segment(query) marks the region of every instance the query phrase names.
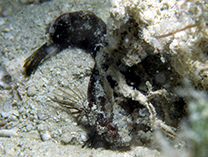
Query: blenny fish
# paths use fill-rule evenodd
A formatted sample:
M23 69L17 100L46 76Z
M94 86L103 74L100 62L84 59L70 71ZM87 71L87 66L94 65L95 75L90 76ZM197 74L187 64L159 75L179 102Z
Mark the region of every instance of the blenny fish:
M34 73L40 63L50 54L54 52L58 53L60 51L70 46L84 49L86 52L91 53L92 57L95 58L97 53L99 53L100 48L107 45L105 40L106 28L106 24L92 12L86 11L79 11L77 12L67 13L59 16L51 26L49 30L49 41L44 44L38 49L29 56L25 61L24 67L26 72L26 75L29 76ZM76 113L79 113L79 119L83 117L83 116L87 117L88 123L94 130L98 135L108 142L117 146L125 146L129 145L131 140L131 136L130 132L132 128L132 117L128 115L124 109L120 105L115 103L112 108L108 108L110 102L109 101L104 90L98 70L96 63L93 71L88 88L87 100L80 104L79 106L73 104L78 102L81 98L77 93L78 99L73 96L75 101L70 98L72 95L67 94L69 98L64 100L58 99L56 93L53 98L51 97L52 100L57 102L61 105L69 109L73 109L77 111Z

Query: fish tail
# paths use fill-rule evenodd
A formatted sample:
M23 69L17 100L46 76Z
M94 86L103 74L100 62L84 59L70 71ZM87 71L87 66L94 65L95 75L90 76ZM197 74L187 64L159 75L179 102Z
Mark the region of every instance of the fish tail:
M40 63L44 60L45 60L46 56L47 56L52 52L54 51L54 48L57 49L57 47L51 45L47 45L47 43L44 44L30 55L29 57L25 59L23 67L25 68L25 72L27 76L29 76L35 72Z

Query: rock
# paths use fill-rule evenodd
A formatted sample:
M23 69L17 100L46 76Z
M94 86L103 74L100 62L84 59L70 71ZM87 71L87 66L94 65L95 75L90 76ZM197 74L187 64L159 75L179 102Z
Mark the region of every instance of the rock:
M27 95L30 97L32 97L38 93L38 92L37 88L33 85L29 87L28 87L27 91Z
M15 128L13 129L8 130L6 129L0 130L0 137L7 137L16 136L20 136L17 134L17 130L19 129Z
M70 132L68 132L66 133L61 136L61 140L60 140L62 144L67 145L67 144L76 145L80 145L80 143L79 139L80 135L77 133L71 132L73 133Z
M33 126L30 124L26 126L26 130L29 131L31 131Z
M13 113L14 116L19 117L20 115L20 113L16 110L14 110Z
M8 123L4 120L0 120L0 127L1 127L7 124Z
M42 122L37 128L38 131L40 135L42 141L47 141L51 139L51 135L49 131L48 131L46 127Z
M51 139L51 135L49 131L45 130L47 131L43 131L39 132L41 137L42 141L47 141Z
M38 112L37 113L38 119L41 120L45 120L49 118L48 115L44 114L44 113L40 111Z
M0 26L4 24L5 24L5 19L4 18L0 18Z

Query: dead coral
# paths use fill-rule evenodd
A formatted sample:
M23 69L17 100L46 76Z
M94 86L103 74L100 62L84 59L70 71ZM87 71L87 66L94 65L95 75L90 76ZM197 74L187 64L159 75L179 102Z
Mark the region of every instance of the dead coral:
M206 71L207 63L207 49L206 51L207 43L207 24L208 26L207 19L207 14L208 10L207 7L207 3L203 1L179 1L177 4L178 8L176 8L179 13L179 19L172 24L172 25L167 32L167 28L163 29L158 29L164 25L167 27L173 18L167 19L169 20L162 21L156 25L152 25L148 26L148 31L145 31L145 40L159 50L159 52L164 52L172 54L171 61L172 59L172 64L177 72L182 76L189 77L193 82L196 87L200 84L203 89L207 90L207 78L206 80L207 74L207 69ZM148 33L152 33L152 37L148 37ZM201 67L204 67L202 70Z
M109 39L112 44L106 48L102 54L98 54L96 61L100 75L102 76L103 85L109 98L113 99L118 97L123 100L130 99L137 102L138 106L132 109L139 109L139 104L142 105L148 109L150 123L153 128L157 127L171 136L178 137L171 127L175 127L178 128L180 121L186 114L184 107L186 105L182 98L178 96L174 88L182 84L180 76L172 64L172 59L169 55L169 46L173 39L170 36L187 29L195 27L194 20L188 21L186 20L182 25L175 16L175 13L177 1L163 1L160 3L156 3L153 1L112 1L111 16L108 31ZM178 27L173 31L173 24ZM170 111L176 111L170 114ZM163 39L166 37L170 37L167 39ZM158 57L155 53L159 53ZM185 27L180 27L185 25Z
M112 70L112 73L111 73L114 79L118 82L118 86L116 90L125 97L130 98L133 100L137 101L143 105L147 108L150 114L150 119L152 127L157 127L162 130L169 135L175 137L177 137L176 133L170 127L160 120L158 119L156 115L157 115L155 108L151 103L150 101L154 96L161 95L163 96L166 92L166 90L165 89L159 90L153 92L151 84L147 81L146 84L147 85L149 90L149 94L146 96L139 91L134 89L126 84L125 78L119 72L115 73L115 70Z

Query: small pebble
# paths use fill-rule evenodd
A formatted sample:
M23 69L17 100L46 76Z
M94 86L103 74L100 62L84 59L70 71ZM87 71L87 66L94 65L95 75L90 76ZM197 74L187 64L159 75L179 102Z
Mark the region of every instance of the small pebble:
M80 143L78 139L78 137L79 135L75 133L70 133L68 132L66 133L61 136L61 140L60 141L65 145L69 144L74 145L79 145Z
M25 137L26 136L27 137L28 135L28 138L39 139L40 139L40 136L37 130L31 130L29 134L27 133L25 134L28 134L23 136Z
M69 144L72 138L72 137L71 133L68 132L62 135L60 140L64 145Z
M40 132L40 134L42 141L47 141L51 139L51 135L49 131L42 131L44 132Z
M21 115L22 119L25 119L29 116L27 114L23 114Z
M1 120L0 123L0 127L1 127L7 124L8 123L4 120Z
M35 86L32 86L28 87L27 91L27 95L30 97L32 97L38 93L38 91L36 87Z
M19 113L21 113L25 111L25 108L22 106L18 109Z
M32 125L30 124L26 126L27 131L31 131L32 129Z
M48 119L48 115L47 115L43 113L37 113L38 119L40 120L44 120Z
M16 116L12 115L10 116L9 116L7 120L10 121L18 121L18 118Z
M85 133L81 132L80 131L81 140L84 142L86 142L89 138Z
M41 123L41 124L37 126L37 130L40 132L45 130L45 127L43 123Z
M13 110L13 115L19 117L20 116L19 111L15 110Z
M5 19L4 18L0 18L0 26L4 24L5 24Z

